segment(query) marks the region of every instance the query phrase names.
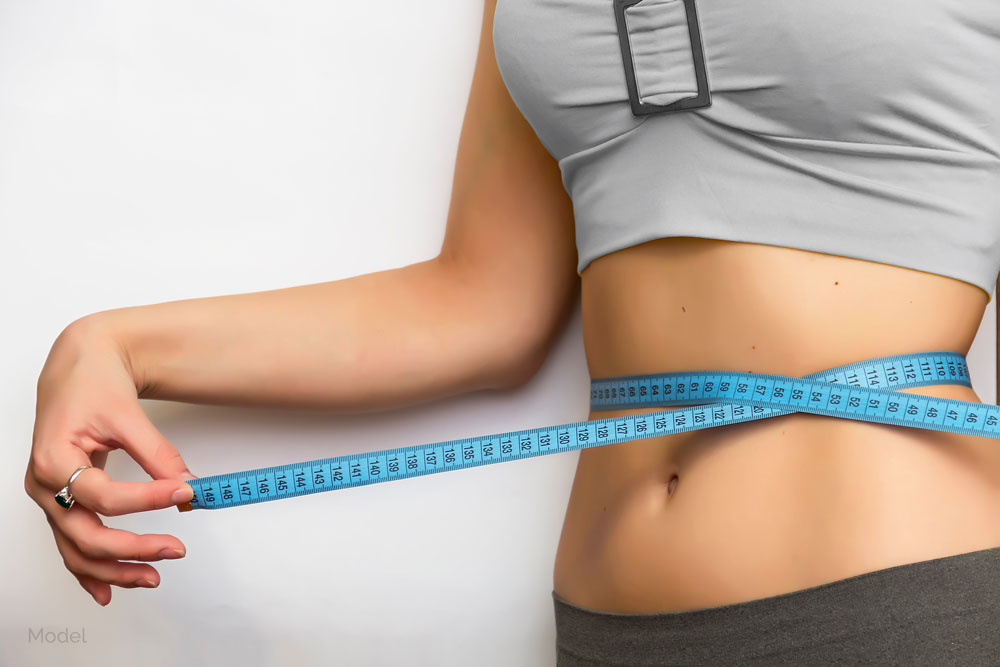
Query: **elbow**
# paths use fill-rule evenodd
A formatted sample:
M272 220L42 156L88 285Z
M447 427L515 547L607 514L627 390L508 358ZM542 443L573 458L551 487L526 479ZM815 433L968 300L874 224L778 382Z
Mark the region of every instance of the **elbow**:
M554 344L561 334L567 319L567 315L573 304L568 301L563 309L557 308L546 316L533 318L520 322L521 326L507 328L505 334L498 340L494 336L494 343L491 357L496 361L492 378L491 388L503 390L516 389L526 384L537 374L544 364Z
M494 357L498 362L490 388L500 390L509 390L518 388L528 383L538 372L544 363L548 353L548 346L536 344L534 345L523 345L512 349L506 350Z
M539 372L556 341L561 335L577 302L579 283L572 263L562 275L550 275L518 281L510 280L505 276L466 274L474 277L463 279L449 279L449 283L462 285L462 316L466 323L473 322L471 329L480 334L474 338L480 342L474 346L476 360L472 387L499 390L516 389L528 383Z

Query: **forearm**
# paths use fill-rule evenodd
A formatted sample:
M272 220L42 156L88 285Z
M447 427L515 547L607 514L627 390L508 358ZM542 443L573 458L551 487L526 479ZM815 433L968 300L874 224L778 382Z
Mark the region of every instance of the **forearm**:
M329 282L259 292L190 299L103 311L84 318L90 327L113 336L126 354L140 397L221 405L253 405L359 411L396 407L479 389L505 386L521 374L523 341L495 315L489 291L437 259Z

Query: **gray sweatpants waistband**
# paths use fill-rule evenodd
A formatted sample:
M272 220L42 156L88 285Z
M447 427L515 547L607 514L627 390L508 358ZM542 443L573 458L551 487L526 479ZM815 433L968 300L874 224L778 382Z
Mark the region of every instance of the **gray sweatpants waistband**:
M556 618L557 667L676 665L848 665L1000 665L1000 546L877 570L804 589L760 599L688 611L639 614L604 612L576 606L552 592Z

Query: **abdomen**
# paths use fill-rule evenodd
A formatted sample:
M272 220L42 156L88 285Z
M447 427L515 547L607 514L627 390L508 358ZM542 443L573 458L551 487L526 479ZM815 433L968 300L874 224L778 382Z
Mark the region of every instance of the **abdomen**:
M994 439L796 413L764 420L581 451L555 564L554 588L560 596L582 607L621 612L677 611L765 597L895 565L1000 545L1000 442ZM888 265L771 246L684 238L654 241L597 259L583 274L584 337L591 377L683 370L732 369L799 376L847 363L890 354L939 350L967 352L982 317L987 295L974 286L950 278ZM943 384L904 391L981 402L975 390ZM635 411L599 411L591 419Z

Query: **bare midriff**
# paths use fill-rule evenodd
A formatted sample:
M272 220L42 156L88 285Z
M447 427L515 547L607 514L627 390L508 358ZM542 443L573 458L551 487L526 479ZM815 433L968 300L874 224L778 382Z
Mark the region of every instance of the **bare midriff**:
M623 613L683 611L769 597L884 568L1000 546L1000 439L796 413L750 422L581 450L555 560L553 589L562 598L587 609ZM726 369L797 376L880 356L944 350L967 354L989 298L981 288L961 280L897 266L775 246L682 237L647 242L596 259L582 272L582 321L587 360L592 378L658 372ZM982 403L972 387L936 385L899 391ZM655 408L591 411L589 419L681 408Z

